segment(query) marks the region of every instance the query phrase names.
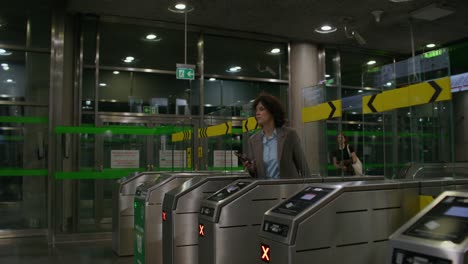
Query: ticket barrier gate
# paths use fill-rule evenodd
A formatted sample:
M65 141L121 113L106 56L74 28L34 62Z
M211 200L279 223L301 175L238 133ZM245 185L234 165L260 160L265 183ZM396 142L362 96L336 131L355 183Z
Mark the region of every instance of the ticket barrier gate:
M416 264L420 263L435 264L464 264L468 263L468 190L462 191L447 191L438 196L435 200L390 236L390 249L387 263L394 264Z
M202 171L202 172L168 173L164 173L158 178L150 182L144 183L137 188L134 201L135 213L135 218L134 222L135 228L135 241L134 245L135 259L135 264L154 263L162 263L162 206L165 193L181 185L188 180L197 176L201 177L216 174L231 174L231 172L216 172L212 171L208 172Z
M198 215L201 201L208 196L214 193L223 187L236 180L244 178L252 178L246 173L224 176L195 177L176 188L166 193L163 203L163 259L163 264L182 264L197 263L198 253L198 234L204 230L198 230Z
M113 187L112 200L113 200L112 211L112 250L119 256L128 256L133 255L134 239L134 208L133 203L136 189L142 183L153 180L161 174L157 172L138 172L122 178L116 181Z
M320 183L324 181L331 182L370 180L384 180L383 176L367 176L365 177L338 177L295 179L265 180L244 179L234 182L202 201L199 216L199 229L203 229L204 233L200 233L198 263L203 264L256 263L259 241L258 234L264 213L273 206L292 195L309 184Z
M459 190L468 189L468 179L464 178L452 178L446 177L448 178L434 179L419 179L420 185L420 194L434 197L434 198L438 196L445 191L452 190Z
M310 185L265 213L260 232L260 243L257 247L258 252L256 263L279 263L283 264L322 263L343 263L352 264L375 263L385 263L387 257L389 236L400 226L417 213L418 209L419 182L375 181L334 183Z

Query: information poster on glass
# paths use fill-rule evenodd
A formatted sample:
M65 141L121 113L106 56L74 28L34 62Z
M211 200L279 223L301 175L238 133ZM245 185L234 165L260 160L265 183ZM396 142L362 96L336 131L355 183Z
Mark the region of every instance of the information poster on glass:
M186 166L186 151L184 150L160 150L159 153L159 167L164 168L185 168Z
M111 168L139 168L139 150L111 150Z
M237 167L238 165L238 160L237 156L234 155L234 151L228 150L229 151L221 150L214 150L213 152L214 158L213 157L214 164L213 162L213 167Z

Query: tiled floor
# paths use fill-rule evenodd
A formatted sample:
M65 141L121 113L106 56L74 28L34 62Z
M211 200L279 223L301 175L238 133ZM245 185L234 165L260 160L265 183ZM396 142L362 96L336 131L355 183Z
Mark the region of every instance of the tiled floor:
M112 240L102 240L89 242L61 243L55 245L55 247L49 246L44 238L20 238L18 239L0 239L0 263L3 264L95 264L133 264L134 260L133 256L129 257L117 257L112 250Z

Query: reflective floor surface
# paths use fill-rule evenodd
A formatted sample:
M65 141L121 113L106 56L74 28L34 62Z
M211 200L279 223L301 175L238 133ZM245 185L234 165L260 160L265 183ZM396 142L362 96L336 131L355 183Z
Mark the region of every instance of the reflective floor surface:
M112 250L112 240L105 240L81 242L75 242L57 243L55 247L48 245L46 239L42 238L27 238L5 239L0 239L0 263L3 264L95 264L133 264L134 260L133 256L127 257L117 257Z

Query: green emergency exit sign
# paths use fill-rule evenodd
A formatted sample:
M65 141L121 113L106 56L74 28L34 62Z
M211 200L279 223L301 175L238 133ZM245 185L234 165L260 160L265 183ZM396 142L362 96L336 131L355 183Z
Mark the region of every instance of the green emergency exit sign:
M187 80L194 80L195 78L195 65L185 64L177 64L176 74L176 78L178 79Z

